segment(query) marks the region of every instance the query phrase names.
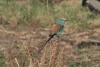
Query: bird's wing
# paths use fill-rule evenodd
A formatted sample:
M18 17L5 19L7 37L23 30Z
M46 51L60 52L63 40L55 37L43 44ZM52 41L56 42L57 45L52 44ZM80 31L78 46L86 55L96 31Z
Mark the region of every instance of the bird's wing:
M59 31L63 28L63 25L57 24L56 25L52 30L52 34L50 35L53 35Z

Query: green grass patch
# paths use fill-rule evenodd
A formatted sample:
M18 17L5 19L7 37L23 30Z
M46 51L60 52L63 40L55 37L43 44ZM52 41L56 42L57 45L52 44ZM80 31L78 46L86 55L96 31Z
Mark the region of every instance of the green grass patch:
M4 58L4 54L0 51L0 67L5 67L5 62L9 59Z
M38 4L39 0L31 0L31 4L30 2L29 5L25 6L25 5L22 6L17 3L13 2L16 0L10 1L10 2L7 6L7 2L2 0L1 4L0 5L1 7L2 5L2 9L0 13L0 15L2 19L0 19L1 23L3 19L5 21L3 22L7 22L2 24L4 25L8 25L5 23L10 23L10 25L21 25L25 27L28 26L30 19L34 18L35 19L39 19L41 23L40 26L42 28L48 27L49 26L48 19L47 3L46 1L45 3L45 0L42 1L42 4ZM100 15L97 16L99 17L92 18L90 17L92 13L90 12L89 8L85 8L80 5L82 4L75 5L73 1L72 5L67 3L67 1L63 1L65 2L62 2L58 4L49 4L49 10L50 20L51 24L55 24L58 20L60 18L64 17L68 19L69 20L69 24L72 23L77 25L76 27L74 26L71 27L76 28L80 30L83 29L91 29L91 27L93 28L97 28L97 26L90 26L88 25L88 21L96 19L99 19L100 17Z

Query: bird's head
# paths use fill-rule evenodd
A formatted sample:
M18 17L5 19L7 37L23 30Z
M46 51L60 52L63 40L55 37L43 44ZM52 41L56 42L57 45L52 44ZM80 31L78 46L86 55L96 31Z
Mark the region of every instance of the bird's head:
M63 25L64 25L64 23L68 20L65 18L60 18L57 23Z
M61 18L59 19L63 22L69 21L65 18Z

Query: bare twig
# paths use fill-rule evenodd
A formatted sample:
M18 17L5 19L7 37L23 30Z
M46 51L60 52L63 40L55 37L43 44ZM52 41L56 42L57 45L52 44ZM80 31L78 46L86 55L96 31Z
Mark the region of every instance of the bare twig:
M49 32L50 30L49 34L51 34L51 25L50 21L49 12L48 0L47 1L47 6L48 12L48 16L49 28Z
M47 1L47 6L48 12L48 16L49 28L49 36L51 33L51 25L50 21L49 12L48 0ZM51 50L51 39L50 42L50 56L52 51ZM50 63L49 62L49 64L50 64Z
M15 58L16 64L17 62L18 67L20 67L18 62L17 58Z

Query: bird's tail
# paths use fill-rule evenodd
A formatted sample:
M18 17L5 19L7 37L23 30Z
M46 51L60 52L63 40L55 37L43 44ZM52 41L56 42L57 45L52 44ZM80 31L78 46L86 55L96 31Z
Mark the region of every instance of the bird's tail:
M49 37L53 36L51 35L50 33Z
M54 36L55 35L50 35L51 37L46 41L45 46Z
M51 36L46 42L43 46L39 51L38 54L46 45L54 36L55 35L51 35Z

